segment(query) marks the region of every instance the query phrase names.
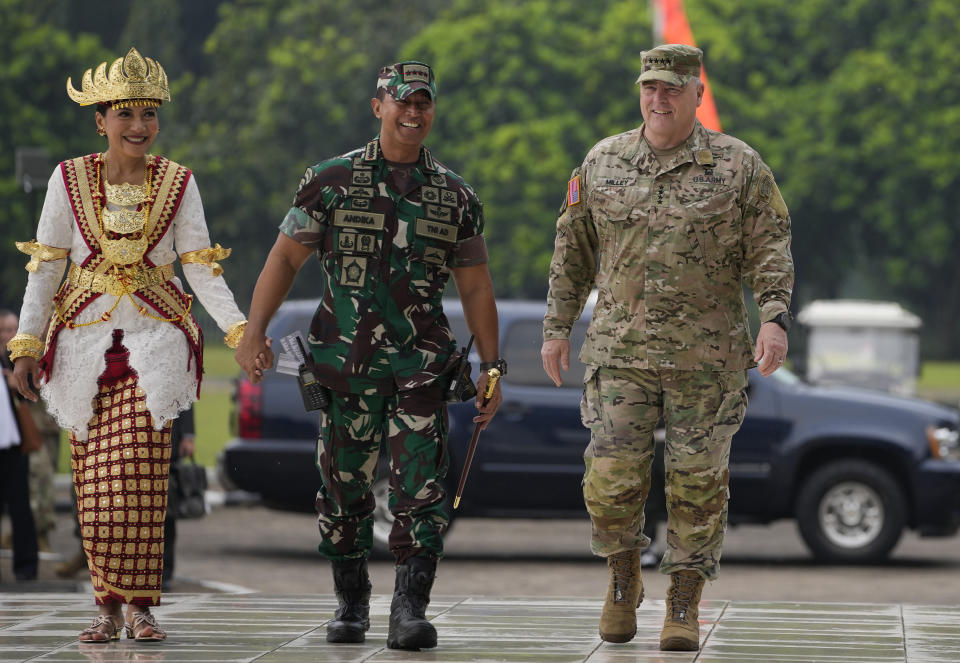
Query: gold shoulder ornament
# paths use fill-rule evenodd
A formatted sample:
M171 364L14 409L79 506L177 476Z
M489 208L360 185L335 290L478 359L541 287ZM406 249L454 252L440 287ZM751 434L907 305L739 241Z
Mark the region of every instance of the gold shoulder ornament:
M213 247L187 252L180 255L181 264L204 264L211 268L212 274L214 277L222 275L223 270L217 261L226 259L231 254L232 249L222 247L217 243Z
M34 239L27 242L15 242L17 249L23 253L32 257L25 267L26 271L31 272L35 272L38 268L41 262L53 261L64 259L69 255L70 249L59 248L41 244Z

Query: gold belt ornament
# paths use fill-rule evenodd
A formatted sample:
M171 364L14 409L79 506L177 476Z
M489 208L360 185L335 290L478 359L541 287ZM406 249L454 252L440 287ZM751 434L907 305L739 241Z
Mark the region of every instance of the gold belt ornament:
M85 269L73 262L69 270L68 277L69 283L76 287L99 293L104 293L119 296L161 284L171 279L175 274L172 263L158 267L150 268L137 266L133 267L119 268L109 273L100 273Z

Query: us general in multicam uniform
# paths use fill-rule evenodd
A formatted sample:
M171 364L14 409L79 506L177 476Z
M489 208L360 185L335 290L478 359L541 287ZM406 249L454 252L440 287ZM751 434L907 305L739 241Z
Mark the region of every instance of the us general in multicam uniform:
M665 157L654 154L639 128L607 138L590 150L582 165L573 172L558 222L543 339L567 339L593 287L597 288L597 300L580 358L588 367L582 409L583 424L591 430L591 442L585 453L584 499L593 522L592 550L601 556L650 544L642 529L653 451L652 434L662 410L668 435L665 456L669 518L663 573L693 568L709 579L716 575L726 517L730 439L742 422L746 404L746 368L755 365L741 281L751 287L764 322L789 309L793 279L789 214L770 170L751 147L728 135L710 131L697 122L692 133L674 154Z
M299 243L316 249L322 268L321 301L312 322L308 338L319 381L338 394L322 417L316 458L323 482L317 500L321 537L320 552L335 562L364 556L371 547L374 501L369 488L376 475L378 452L384 426L390 450L391 486L390 508L396 519L389 541L399 563L420 551L439 558L447 517L443 509L444 493L438 481L446 473L446 411L443 394L456 360L456 342L440 303L451 269L486 263L482 206L473 189L423 147L416 165L392 165L384 159L377 138L364 147L308 168L280 230Z

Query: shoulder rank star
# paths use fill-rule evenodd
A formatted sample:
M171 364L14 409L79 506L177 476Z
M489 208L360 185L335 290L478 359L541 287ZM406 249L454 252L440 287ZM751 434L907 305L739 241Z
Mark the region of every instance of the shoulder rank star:
M569 181L568 185L567 202L568 207L580 203L580 176L578 175Z

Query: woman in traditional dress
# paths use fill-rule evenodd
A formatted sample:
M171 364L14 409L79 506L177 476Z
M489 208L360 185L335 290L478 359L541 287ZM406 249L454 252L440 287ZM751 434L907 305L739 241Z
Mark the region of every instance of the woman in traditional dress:
M80 92L67 79L67 94L81 105L96 105L96 130L108 140L106 151L61 162L50 178L35 240L17 243L19 249L31 256L18 333L9 343L20 393L36 401L35 384L61 426L69 431L82 541L90 568L98 616L78 637L85 643L116 640L123 625L129 638L161 641L167 636L149 610L160 603L171 422L198 397L202 372L203 335L190 311L192 301L174 272L173 261L179 257L185 277L207 311L225 333L227 346L236 347L246 322L221 274L219 263L230 251L211 245L198 190L190 169L147 152L159 132L158 108L170 99L167 77L160 64L131 48L125 57L85 72ZM39 338L49 323L45 341Z

